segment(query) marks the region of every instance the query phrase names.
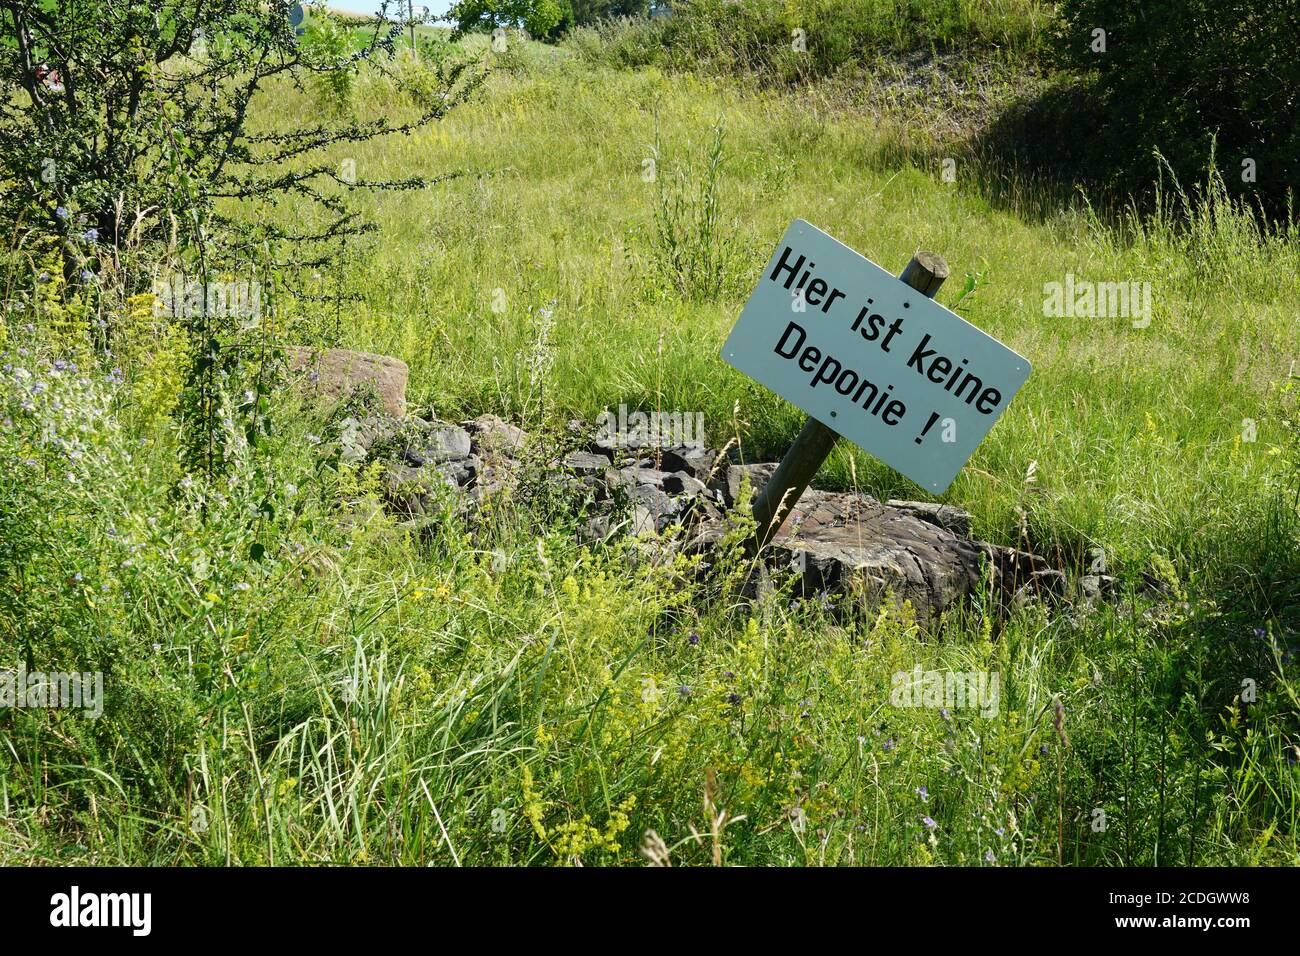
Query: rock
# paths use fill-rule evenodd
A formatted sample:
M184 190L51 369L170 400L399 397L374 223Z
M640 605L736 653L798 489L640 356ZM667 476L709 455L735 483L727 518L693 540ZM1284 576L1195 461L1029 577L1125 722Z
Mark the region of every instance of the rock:
M403 455L408 464L418 467L434 463L467 458L471 455L471 442L469 434L466 430L457 426L434 423L419 422L416 434L412 437L403 451Z
M665 473L654 469L635 467L629 467L617 470L610 469L606 472L605 479L611 491L622 489L629 492L640 486L649 485L657 489L662 487L664 479L668 477Z
M738 498L743 481L748 478L752 492L751 500L758 495L777 468L778 463L757 463L759 464L731 465L726 469L725 482L721 488L727 507L733 507Z
M399 418L406 413L406 389L409 378L409 370L406 364L391 357L340 349L321 350L289 346L286 351L290 372L300 374L301 385L306 392L333 402L346 400L361 386L372 386L389 415Z
M386 416L369 416L362 419L350 417L342 419L338 424L340 457L343 461L355 464L363 462L369 457L372 448L381 441L390 438L396 429L396 420Z
M1116 580L1113 576L1101 574L1084 575L1080 580L1080 586L1085 600L1095 600L1114 593L1116 586Z
M887 507L864 495L809 491L805 492L785 526L775 535L772 545L777 560L784 564L793 559L804 568L805 590L838 590L871 607L887 595L897 602L910 601L920 619L953 606L973 590L980 581L981 546L901 510Z
M706 448L690 446L679 446L662 450L658 457L660 469L667 472L684 472L703 483L709 480L714 463L718 457L716 453ZM725 463L719 467L725 467Z
M971 529L971 515L962 509L956 507L935 502L925 502L890 499L886 504L890 507L903 511L927 522L950 531L961 536L969 536Z
M482 415L474 419L462 423L462 427L470 434L474 453L486 458L495 457L510 457L520 450L527 438L526 433L520 428L494 415Z
M704 482L684 471L677 471L664 477L661 484L664 491L669 495L695 497L708 494L708 489Z
M610 460L606 457L599 454L581 451L575 451L566 456L561 463L562 467L578 475L603 475L606 470L610 468Z

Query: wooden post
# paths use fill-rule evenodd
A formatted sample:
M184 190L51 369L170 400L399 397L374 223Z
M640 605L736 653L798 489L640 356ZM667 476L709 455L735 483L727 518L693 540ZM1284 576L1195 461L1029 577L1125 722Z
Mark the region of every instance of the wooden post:
M768 544L783 524L812 479L831 451L839 436L835 431L810 416L753 506L753 514L756 521L755 542L759 548ZM918 251L898 278L928 298L933 298L949 274L947 263L937 254Z

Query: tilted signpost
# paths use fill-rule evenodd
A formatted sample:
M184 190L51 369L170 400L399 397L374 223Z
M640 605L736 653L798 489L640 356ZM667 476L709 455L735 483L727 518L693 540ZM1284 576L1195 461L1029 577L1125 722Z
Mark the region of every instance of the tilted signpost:
M841 434L936 495L947 488L1032 370L1027 360L931 299L949 273L947 265L936 254L918 253L898 278L805 221L795 220L786 231L723 348L723 359L811 415L754 505L757 544L766 544L777 532Z

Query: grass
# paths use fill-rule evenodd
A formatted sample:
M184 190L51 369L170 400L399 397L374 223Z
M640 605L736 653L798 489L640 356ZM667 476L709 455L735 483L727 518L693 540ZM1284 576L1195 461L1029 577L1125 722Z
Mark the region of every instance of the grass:
M903 611L797 598L789 581L759 602L744 596L741 531L717 569L700 579L686 560L632 561L626 545L589 549L574 544L575 519L539 493L503 500L476 534L451 515L423 540L374 511L375 475L321 467L331 427L284 398L272 444L259 454L231 444L235 480L217 489L182 482L169 418L142 400L170 380L152 326L129 326L125 390L93 396L41 363L64 344L10 322L4 347L36 370L60 404L38 406L60 435L65 409L79 409L76 460L22 427L2 433L0 638L7 656L107 674L104 718L19 710L0 715L0 860L7 862L496 864L643 863L642 844L676 864L1295 864L1299 807L1297 686L1287 650L1296 640L1295 406L1285 389L1300 344L1293 314L1296 237L1261 235L1230 202L1201 202L1188 229L1171 213L1116 229L1075 201L1045 216L1040 186L1017 180L991 196L987 168L959 158L954 184L892 124L719 79L646 68L619 72L531 42L514 46L482 98L434 128L354 152L359 180L466 171L434 189L365 200L378 229L372 244L322 282L361 299L334 309L302 302L283 318L280 336L394 354L410 364L413 404L447 419L495 411L544 436L610 406L702 411L712 447L736 437L747 459L780 455L802 415L723 365L717 352L762 264L790 219L803 216L889 269L921 248L942 253L954 272L939 301L953 303L967 273L978 280L959 313L1034 361L1035 373L943 500L971 510L979 537L1034 549L1077 573L1101 554L1120 591L1111 605L1001 610L981 604L925 629ZM1066 277L1152 283L1153 321L1046 319L1043 286ZM673 210L708 200L717 280L697 295L672 282L656 219L666 190ZM914 669L999 675L998 710L895 706L893 675ZM884 497L925 495L862 452L840 446L819 481ZM361 76L354 95L358 114L410 109L384 80ZM258 124L321 108L287 85L258 105ZM720 125L724 152L716 191L704 196L710 145ZM6 412L21 423L19 385L7 371ZM655 182L642 175L658 142Z

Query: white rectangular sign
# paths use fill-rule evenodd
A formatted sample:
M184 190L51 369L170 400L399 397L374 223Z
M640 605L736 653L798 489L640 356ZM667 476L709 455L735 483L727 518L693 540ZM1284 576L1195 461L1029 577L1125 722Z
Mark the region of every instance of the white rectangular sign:
M930 491L938 493L946 489L1027 378L1032 367L1026 359L806 221L796 220L789 226L722 349L724 360Z

